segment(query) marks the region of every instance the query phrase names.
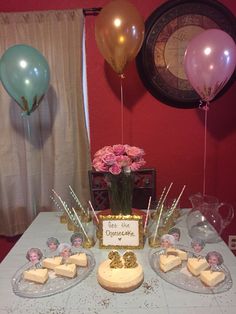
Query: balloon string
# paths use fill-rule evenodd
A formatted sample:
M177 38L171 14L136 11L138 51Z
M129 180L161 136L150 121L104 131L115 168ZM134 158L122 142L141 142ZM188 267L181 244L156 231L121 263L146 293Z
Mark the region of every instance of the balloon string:
M124 111L123 94L123 82L124 76L122 73L120 76L120 90L121 106L121 144L124 144Z
M207 117L208 119L207 113L209 109L209 102L207 102L205 106L203 108L205 113L204 126L204 157L203 174L203 195L207 194L206 193L206 165L207 149Z
M30 181L29 189L30 199L31 197L31 202L33 217L36 217L37 213L37 209L35 200L34 189L35 188L33 182L33 177L32 156L32 150L30 146L29 150L29 154L30 154L27 164L28 168L28 177ZM23 118L24 120L22 121L26 121L26 128L29 145L31 145L32 139L32 135L30 123L30 116L24 116Z

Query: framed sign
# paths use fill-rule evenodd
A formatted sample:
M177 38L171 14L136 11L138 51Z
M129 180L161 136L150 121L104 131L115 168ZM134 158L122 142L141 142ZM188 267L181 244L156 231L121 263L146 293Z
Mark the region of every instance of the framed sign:
M142 217L138 215L118 216L111 215L105 216L100 215L99 234L99 241L100 239L99 246L101 248L109 248L132 249L138 249L143 248L144 244L143 234Z
M139 75L144 85L153 96L162 102L173 107L180 108L194 108L199 106L200 96L194 91L185 74L184 67L184 54L189 41L195 36L205 30L214 28L223 30L231 36L234 40L236 39L235 18L231 11L222 4L216 0L172 0L164 3L159 7L150 15L145 23L145 36L143 45L136 59L136 62ZM232 84L235 78L232 76L230 80L218 95L219 98Z

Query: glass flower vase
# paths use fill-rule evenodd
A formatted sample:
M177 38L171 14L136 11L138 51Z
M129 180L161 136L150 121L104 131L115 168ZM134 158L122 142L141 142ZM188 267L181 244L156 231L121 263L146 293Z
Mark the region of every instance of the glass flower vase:
M111 174L109 173L107 177L107 184L108 188L109 200L111 212L112 215L131 215L132 213L132 209L133 187L133 174L131 173L121 172L120 174L116 175Z

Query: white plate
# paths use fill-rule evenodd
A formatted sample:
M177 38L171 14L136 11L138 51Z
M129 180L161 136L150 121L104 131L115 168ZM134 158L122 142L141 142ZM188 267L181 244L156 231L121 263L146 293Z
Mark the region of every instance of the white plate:
M86 253L88 261L88 267L77 267L77 277L70 279L71 278L60 277L55 275L54 272L49 270L49 278L45 284L40 284L24 280L23 276L23 272L28 269L32 268L32 264L28 263L19 269L15 274L12 279L12 284L13 292L17 295L23 297L34 298L38 298L53 295L66 290L76 285L82 281L91 273L95 266L95 260L92 252L83 250Z
M168 272L164 273L164 272L160 270L159 263L159 259L160 255L164 253L164 249L152 249L149 254L149 261L152 268L160 277L169 283L175 286L183 289L188 291L205 294L212 294L224 292L228 290L232 287L232 279L229 271L224 264L220 266L221 270L225 273L225 280L214 287L208 287L203 284L198 277L191 275L186 266L186 261L183 261L181 265ZM193 252L184 249L188 254L189 257L193 256ZM182 247L179 249L183 249Z

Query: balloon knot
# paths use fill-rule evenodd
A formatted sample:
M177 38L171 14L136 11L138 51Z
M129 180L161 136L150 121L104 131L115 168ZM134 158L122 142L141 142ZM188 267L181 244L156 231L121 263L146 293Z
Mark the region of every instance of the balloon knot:
M21 113L22 117L25 117L30 115L30 112L26 111L24 111Z
M122 73L121 75L120 73L120 78L123 79L125 79L125 75Z
M200 100L199 107L201 109L205 111L208 111L209 109L209 103L210 105L209 101L204 101Z

